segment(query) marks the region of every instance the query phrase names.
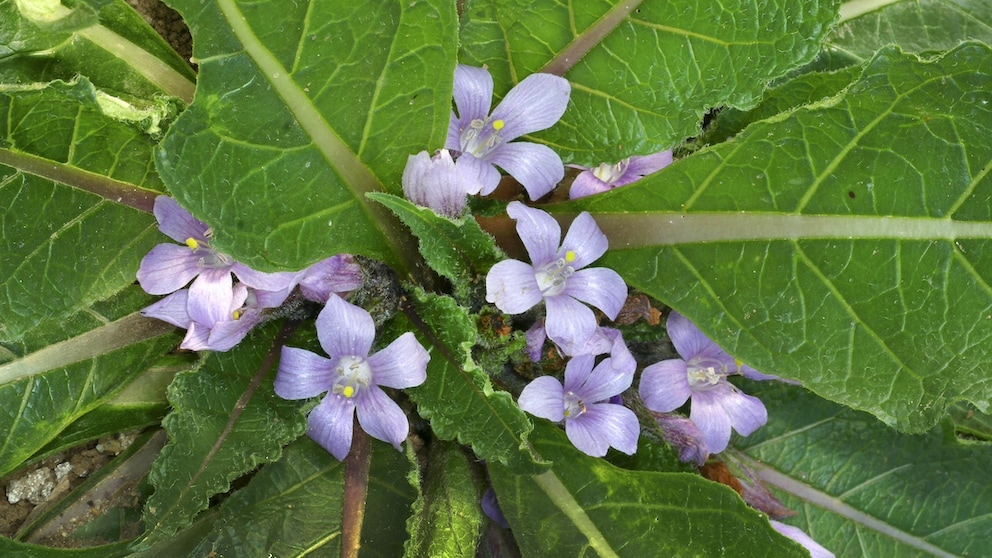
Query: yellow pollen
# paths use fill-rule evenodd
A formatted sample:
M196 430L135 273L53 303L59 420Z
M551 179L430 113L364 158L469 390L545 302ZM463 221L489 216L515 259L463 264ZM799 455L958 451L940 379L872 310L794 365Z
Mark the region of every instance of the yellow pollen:
M232 316L233 320L237 320L241 317L241 313L240 310L235 310L234 312L233 310Z
M577 256L575 252L571 250L567 250L564 257L567 263L569 263L574 262Z
M186 239L185 243L191 250L195 250L197 249L199 245L198 241L191 237Z
M735 365L739 368L743 365L743 362L737 359L734 360Z
M355 391L354 387L350 386L344 386L341 392L343 396L347 398L351 398L355 395Z
M498 131L504 128L505 124L504 120L500 119L492 122L492 126L495 131Z

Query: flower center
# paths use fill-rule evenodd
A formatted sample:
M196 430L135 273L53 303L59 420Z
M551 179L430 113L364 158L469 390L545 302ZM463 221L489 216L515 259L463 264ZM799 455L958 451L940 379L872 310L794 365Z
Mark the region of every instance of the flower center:
M208 229L205 234L206 238L202 241L192 237L185 239L185 245L192 251L200 256L196 266L202 268L215 269L229 267L231 264L231 259L227 256L212 249L207 241L212 235L212 230Z
M535 271L535 278L541 291L544 296L553 296L562 292L565 288L568 277L576 271L570 264L576 260L576 254L573 250L568 250L563 257L544 265Z
M569 391L564 394L563 403L564 401L564 417L567 419L577 417L586 412L587 408L584 402L573 391Z
M372 371L365 359L357 356L344 356L339 360L335 371L338 376L332 389L332 393L341 395L348 399L354 398L363 389L370 385L372 378Z
M629 164L629 158L612 165L604 163L592 170L592 173L600 180L608 184L612 184L621 178L626 171Z
M690 360L687 364L687 372L689 384L691 389L706 389L716 385L729 374L725 364L715 359L704 357L698 357Z
M478 158L482 158L489 153L503 141L499 133L505 126L505 121L501 119L494 120L488 119L475 119L470 122L468 127L462 131L460 139L460 147L462 152L470 154Z

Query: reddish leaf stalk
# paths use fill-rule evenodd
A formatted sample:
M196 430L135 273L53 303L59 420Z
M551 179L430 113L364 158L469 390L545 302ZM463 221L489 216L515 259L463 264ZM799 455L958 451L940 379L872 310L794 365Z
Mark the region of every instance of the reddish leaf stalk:
M341 554L342 558L357 558L361 545L361 536L368 490L369 473L371 460L371 448L370 437L363 431L355 418L352 445L349 452L344 461L345 473L342 518L342 545Z

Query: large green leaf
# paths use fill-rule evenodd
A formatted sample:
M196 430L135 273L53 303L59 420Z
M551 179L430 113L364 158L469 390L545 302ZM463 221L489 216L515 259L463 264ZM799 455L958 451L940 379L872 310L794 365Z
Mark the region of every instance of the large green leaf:
M901 434L885 427L866 414L829 403L793 386L749 384L745 391L759 395L768 408L769 424L736 444L747 457L739 461L767 482L798 515L783 521L799 526L839 557L879 557L982 556L992 547L992 501L983 497L992 481L988 464L992 455L992 446L985 443L961 443L945 425L920 436Z
M172 129L159 152L159 170L178 201L215 228L216 246L258 269L297 269L335 253L348 252L376 257L407 271L417 251L409 236L387 210L365 198L367 191L401 192L400 179L408 155L443 144L446 134L455 61L455 6L448 1L358 3L345 0L314 0L299 3L222 1L207 3L184 0L174 2L190 26L200 71L195 100Z
M490 464L490 472L500 505L525 556L626 556L637 558L648 556L773 556L778 557L803 556L802 550L792 542L777 535L759 513L747 507L734 491L693 474L626 471L615 467L603 460L586 456L573 447L559 429L542 420L531 435L541 455L556 462L550 471L534 476L519 476L498 465Z
M669 148L694 135L707 109L720 106L749 107L758 101L767 82L812 59L836 15L837 1L774 2L762 0L731 0L715 5L694 0L623 2L604 0L578 3L487 0L468 1L462 31L462 62L489 66L497 81L496 92L501 95L532 72L547 71L562 74L572 83L571 104L559 124L537 135L569 161L590 165Z
M869 412L901 430L919 432L932 427L950 402L964 398L985 411L992 400L988 369L992 335L992 222L992 149L987 141L992 131L992 48L982 44L968 44L929 61L891 49L880 52L865 68L859 79L834 97L751 125L734 140L699 152L634 185L581 201L577 206L593 211L614 247L602 261L620 272L628 283L676 307L733 354L766 373L798 379L822 396Z

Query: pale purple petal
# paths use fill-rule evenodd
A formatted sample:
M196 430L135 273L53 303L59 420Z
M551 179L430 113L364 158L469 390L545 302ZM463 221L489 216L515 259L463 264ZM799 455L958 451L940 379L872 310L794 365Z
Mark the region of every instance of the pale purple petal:
M588 268L579 270L569 277L562 295L569 296L587 303L601 310L610 320L615 319L626 300L627 294L627 287L621 276L610 268Z
M779 522L774 520L770 520L771 526L781 534L797 542L809 551L811 558L834 558L835 554L826 549L814 540L802 530L796 527Z
M526 190L531 200L537 200L552 190L564 176L564 169L560 156L547 146L528 142L517 142L499 145L486 157L487 161L500 167L521 184Z
M671 150L667 150L646 156L634 156L630 157L629 164L623 176L614 182L614 186L622 186L633 182L645 176L658 171L667 166L673 162L673 154Z
M564 420L564 394L561 383L555 378L550 376L542 376L534 380L524 387L518 399L518 406L523 410L535 416L557 422Z
M610 396L611 394L595 399L586 393L593 391L594 387L584 388L584 386L593 374L595 361L595 357L591 355L581 355L569 360L565 368L563 387L564 392L573 392L580 398L589 402L597 402Z
M324 308L319 314L316 322L318 339L323 349L334 358L345 356L367 357L375 335L374 322L368 312L345 301L336 295L332 295L328 300Z
M498 186L501 179L501 175L497 169L489 162L478 158L468 153L462 153L458 158L457 163L460 174L468 177L472 180L478 182L479 188L477 193L484 196L492 193Z
M700 466L704 465L708 457L709 453L702 435L697 425L687 418L681 415L672 413L659 413L654 415L662 431L662 435L665 441L679 451L679 459L684 462L694 462Z
M226 351L232 348L245 338L251 328L260 323L262 316L261 311L254 309L244 313L239 319L217 322L212 328L208 339L208 343L210 350L219 351Z
M355 409L355 403L350 399L332 394L325 397L310 413L308 417L308 436L324 448L340 461L345 458L350 450L352 441Z
M795 380L782 378L778 376L762 373L746 365L741 365L738 370L741 375L751 380L760 381L777 381L794 385L801 385L799 381Z
M448 150L442 149L434 158L430 157L426 151L409 157L401 180L404 193L407 199L420 206L429 208L439 214L453 219L461 217L466 207L466 199L469 194L476 194L481 190L489 174L481 165L470 163L471 157L460 158L458 162L453 161Z
M589 358L589 365L581 365L590 367L594 357L590 356L572 358L566 367L564 390L573 392L587 404L609 400L610 398L620 394L630 387L633 380L633 371L625 372L614 369L611 358L606 358L597 365L587 377L582 378L583 368L572 372L572 363L580 359ZM581 383L575 381L581 379Z
M146 317L155 318L164 321L182 328L188 328L192 320L189 315L187 309L188 290L183 289L171 294L142 310L141 314Z
M400 389L417 386L423 383L426 379L426 367L430 359L430 356L411 331L403 334L383 349L368 358L368 363L372 371L374 384Z
M563 294L545 298L546 314L545 326L548 337L558 344L583 344L595 331L598 326L595 316L591 309L569 296Z
M690 411L690 418L698 427L709 450L713 453L719 453L726 449L730 439L732 426L730 417L723 407L723 393L715 387L705 391L697 391L693 393Z
M453 97L458 113L459 121L468 122L474 119L487 119L490 111L494 86L492 77L487 69L458 64L455 70L453 89ZM454 147L445 146L449 149L459 150L457 143Z
M679 355L688 360L698 357L704 357L716 360L727 366L729 371L736 370L736 365L732 357L704 335L691 321L676 311L672 311L666 323L666 330Z
M543 320L538 320L526 333L526 350L532 361L533 362L538 362L542 359L543 346L547 337L546 334Z
M295 287L299 272L286 272L266 273L255 270L243 264L236 262L232 264L231 271L244 283L248 286L259 290L272 291L292 290Z
M628 455L635 453L639 434L639 424L635 415L631 410L619 405L608 403L587 404L586 412L565 422L565 430L569 439L577 449L591 456L598 457L604 456L610 446Z
M231 319L231 313L234 308L234 297L233 282L229 269L204 269L189 287L188 311L193 321L211 328L217 322Z
M725 384L731 388L720 401L722 407L729 417L732 426L739 434L746 436L752 433L767 422L767 411L760 399L743 393L728 383Z
M569 251L575 252L575 259L570 263L575 270L585 267L599 258L605 253L608 247L608 239L602 232L591 215L586 212L582 212L572 222L558 252L562 255Z
M608 191L613 187L596 177L591 170L585 170L577 175L570 186L569 195L569 199L576 199Z
M519 314L531 308L542 300L542 294L535 278L533 267L517 260L506 260L496 263L486 275L487 301L496 305L500 310L509 314Z
M200 258L189 247L172 244L159 244L151 249L143 258L136 275L140 285L148 294L159 295L169 294L187 285L201 270L198 264Z
M210 350L209 341L209 336L211 332L211 327L194 322L191 322L188 328L183 340L180 344L180 348L193 351L201 351Z
M181 244L185 244L188 238L192 238L199 242L206 241L208 226L202 222L196 219L173 199L167 196L161 195L156 197L154 204L153 212L159 224L159 228L162 233Z
M400 445L406 438L409 432L409 425L407 417L398 404L377 387L371 387L362 391L356 402L358 420L363 430L374 438L384 441L393 445L397 450L401 449Z
M330 390L337 376L335 369L337 360L331 360L306 350L290 347L283 347L278 370L274 383L274 391L280 398L292 400L310 398Z
M639 393L646 407L654 411L663 412L670 412L684 405L692 394L688 381L686 361L679 359L672 359L662 361L646 367L642 373L639 388Z
M516 221L516 230L528 253L534 266L539 267L556 260L561 240L561 229L557 221L547 213L538 209L531 208L518 201L508 203L506 210L508 215Z
M337 255L318 262L303 270L299 283L300 290L304 297L312 301L322 303L326 302L332 293L343 295L360 288L364 282L364 275L360 266L354 262L352 255Z
M566 79L550 74L537 73L529 75L509 91L492 113L491 120L502 120L506 123L499 133L505 143L522 135L546 129L556 123L564 113L568 104L570 93L570 84Z

